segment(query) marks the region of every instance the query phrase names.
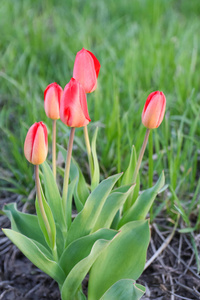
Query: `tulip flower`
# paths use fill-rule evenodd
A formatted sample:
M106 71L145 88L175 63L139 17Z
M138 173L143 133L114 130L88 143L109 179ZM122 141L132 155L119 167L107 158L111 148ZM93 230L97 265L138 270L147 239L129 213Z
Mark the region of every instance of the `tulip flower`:
M85 92L83 88L80 83L73 78L72 77L70 81L65 87L64 92L61 100L60 111L60 118L63 123L70 127L81 127L87 125L91 120L88 114L87 101Z
M63 89L55 82L48 85L44 92L44 106L45 112L47 116L48 117L54 120L59 119L60 117L60 112L59 114L60 108L60 100L62 96L63 92Z
M47 129L44 123L43 122L39 122L33 124L28 131L27 135L25 139L24 148L24 153L27 160L31 163L35 165L35 181L36 191L39 209L45 225L50 242L51 240L52 247L54 246L53 244L51 228L44 208L42 198L40 186L39 171L39 165L43 163L46 159L47 154L48 150L48 144ZM57 256L57 253L53 253L55 260Z
M75 127L80 127L85 126L91 121L88 114L86 94L81 84L73 78L71 78L70 82L65 86L63 95L61 100L60 111L60 118L62 122L71 128L70 136L68 145L68 149L66 161L65 170L63 190L63 197L62 195L63 203L63 208L65 208L66 204L68 189L69 174L73 143Z
M147 99L142 113L142 122L144 126L150 129L157 128L161 123L163 119L165 111L166 103L166 99L164 94L162 93L164 92L156 91L150 94Z
M53 126L52 133L53 131L52 140L52 163L53 173L56 180L56 120L60 118L60 103L63 92L63 89L55 82L48 85L44 92L44 106L45 112L47 116L48 117L53 120Z
M96 88L97 84L97 80L100 68L100 64L96 57L95 57L93 53L83 48L83 49L78 52L76 56L74 65L73 74L73 78L80 82L84 89L86 93L90 93L94 91Z
M164 93L159 91L155 91L150 94L147 98L142 114L142 121L143 125L147 128L144 140L140 152L133 176L133 183L135 183L139 170L148 140L150 132L150 129L153 129L158 127L161 123L163 119L165 111L166 103L166 99ZM151 140L150 150L150 152L154 151L151 149L152 147L152 142ZM148 160L152 163L152 159Z
M42 122L38 122L40 123L34 123L30 128L28 131L25 141L24 146L24 153L27 160L31 163L35 165L38 165L43 163L46 159L47 154L48 150L48 146L47 129L44 123Z

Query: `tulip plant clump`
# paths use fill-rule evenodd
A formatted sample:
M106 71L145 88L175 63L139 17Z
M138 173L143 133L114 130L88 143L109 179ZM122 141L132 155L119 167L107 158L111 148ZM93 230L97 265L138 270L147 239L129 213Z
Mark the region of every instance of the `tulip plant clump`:
M48 146L47 128L43 122L36 123L31 126L27 134L24 145L24 153L27 160L35 166L36 201L35 199L36 216L18 211L15 204L5 205L4 210L11 221L12 229L2 229L11 240L35 265L54 279L59 284L62 300L81 300L85 299L94 300L136 300L141 298L145 291L144 287L135 282L142 273L145 265L147 250L150 238L149 222L146 218L156 196L164 185L164 174L162 173L154 186L140 193L139 169L148 139L150 130L159 126L164 116L166 102L164 94L158 91L151 93L148 97L142 113L142 121L147 130L138 160L136 158L135 148L132 146L129 164L124 173L113 175L100 182L100 175L96 149L97 129L90 143L87 126L90 121L87 105L86 93L93 92L96 88L100 65L96 57L89 51L83 49L77 53L74 65L73 76L63 90L56 82L48 85L44 93L44 107L47 116L53 120L52 155L52 168L46 161ZM56 122L59 119L71 129L67 150L58 145L59 150L66 161L63 180L62 190L60 190L56 173ZM90 182L87 183L77 162L72 156L73 141L76 127L83 127L90 172ZM87 299L82 289L82 282L89 272ZM73 204L76 208L77 214L72 215ZM115 186L120 178L120 186Z

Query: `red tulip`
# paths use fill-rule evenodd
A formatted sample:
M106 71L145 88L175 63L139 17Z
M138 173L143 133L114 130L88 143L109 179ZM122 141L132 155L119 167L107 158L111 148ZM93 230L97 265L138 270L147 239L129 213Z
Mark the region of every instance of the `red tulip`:
M25 141L24 146L24 153L27 160L31 163L35 165L37 165L42 164L45 160L47 155L48 149L48 139L47 134L48 136L46 125L42 122L38 122L40 123L34 123L30 128L28 131Z
M79 127L86 126L91 120L88 113L86 94L81 84L73 78L71 78L70 82L65 86L63 95L61 100L60 113L60 118L63 123L70 127Z
M44 107L47 117L48 117L55 120L60 118L59 109L60 111L60 100L62 96L63 92L63 89L55 82L48 85L44 92Z
M74 65L73 74L73 78L74 78L81 83L86 93L90 93L94 91L96 88L97 84L97 80L100 68L100 64L96 57L95 57L93 53L83 48L83 49L78 52L76 56Z
M150 129L157 128L161 123L163 119L165 111L166 103L166 99L164 94L162 93L164 92L156 91L150 94L147 99L142 113L142 122L144 126Z

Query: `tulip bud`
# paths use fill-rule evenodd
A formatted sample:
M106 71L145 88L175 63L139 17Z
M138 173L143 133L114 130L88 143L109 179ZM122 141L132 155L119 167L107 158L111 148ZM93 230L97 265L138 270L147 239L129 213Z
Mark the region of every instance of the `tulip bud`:
M96 88L97 84L97 80L100 68L100 64L96 57L95 57L93 53L83 48L83 49L78 52L76 56L74 65L73 74L73 78L80 82L84 89L86 93L90 93L94 91Z
M60 118L59 109L60 111L60 100L62 96L63 92L63 89L55 82L48 85L44 92L44 106L45 112L47 116L48 117L55 120Z
M166 103L166 99L164 94L162 93L164 92L156 91L150 94L147 99L142 113L142 122L144 126L150 129L157 128L161 123L163 119L165 111Z
M48 139L47 134L48 136L46 125L42 122L38 122L40 123L34 123L30 128L28 131L25 141L24 146L24 153L27 160L31 163L35 165L37 165L42 164L45 160L47 155L48 149Z
M60 118L63 123L70 127L79 127L86 126L91 120L88 114L87 101L85 92L81 84L73 78L71 78L70 82L65 86L63 95L61 100L60 113Z

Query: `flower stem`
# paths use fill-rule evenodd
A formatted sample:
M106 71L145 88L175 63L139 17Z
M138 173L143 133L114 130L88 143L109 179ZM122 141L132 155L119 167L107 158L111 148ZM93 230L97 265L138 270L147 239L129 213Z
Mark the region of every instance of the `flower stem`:
M63 192L62 199L63 203L63 207L64 211L65 211L67 199L68 190L69 178L70 166L72 151L74 136L75 131L75 127L72 127L71 130L68 144L68 148L66 161L65 170L64 179Z
M52 132L53 130L52 145L52 164L53 174L56 181L56 120L53 120L53 128Z
M90 175L92 181L92 178L94 170L93 161L91 149L90 144L88 132L87 125L83 127L84 131L84 135L87 152L89 165L90 171Z
M42 197L40 187L39 170L39 165L35 165L35 179L36 191L38 202L39 207L40 211L41 214L45 225L45 227L47 231L52 248L52 253L55 260L57 261L57 251L55 245L53 245L52 238L51 230L49 222L45 212L42 200Z
M153 133L151 130L149 137L149 148L148 146L149 152L149 163L148 161L149 165L149 187L152 187L153 183Z
M134 173L133 178L133 183L137 182L136 181L137 176L139 171L142 160L147 144L150 131L151 130L147 128L145 136L142 147L141 148L139 156L137 162Z

